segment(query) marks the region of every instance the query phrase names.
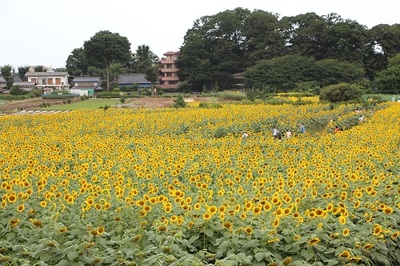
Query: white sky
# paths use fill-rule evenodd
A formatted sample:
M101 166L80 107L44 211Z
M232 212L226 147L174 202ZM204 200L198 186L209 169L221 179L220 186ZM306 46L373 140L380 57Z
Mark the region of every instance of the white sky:
M0 0L0 66L11 65L15 68L30 65L41 65L54 68L65 67L65 63L72 49L83 47L83 43L88 40L99 31L108 30L128 38L131 44L131 50L135 53L138 46L144 44L149 46L152 51L161 58L166 51L177 51L181 46L185 35L188 29L192 28L194 21L202 16L211 15L238 7L246 8L250 10L259 9L284 16L293 16L310 12L314 12L319 15L326 15L330 13L336 13L345 19L351 19L370 28L379 24L395 24L400 23L400 0L383 0L377 1L365 0L218 0L121 0Z

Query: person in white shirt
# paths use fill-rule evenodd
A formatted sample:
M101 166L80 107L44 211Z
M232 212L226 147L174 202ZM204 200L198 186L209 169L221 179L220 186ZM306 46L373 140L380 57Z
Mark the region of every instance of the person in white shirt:
M278 138L279 136L279 131L276 126L273 128L272 134L274 138Z
M286 137L289 139L290 138L292 133L290 129L287 129L286 133Z

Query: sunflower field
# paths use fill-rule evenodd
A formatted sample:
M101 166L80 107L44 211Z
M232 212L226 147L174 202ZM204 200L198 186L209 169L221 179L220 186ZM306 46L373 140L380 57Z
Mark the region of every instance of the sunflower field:
M400 103L380 103L370 108L355 111L356 106L343 104L332 108L327 104L311 101L306 105L222 104L216 108L189 107L182 109L139 109L77 110L66 113L31 115L10 115L0 117L0 265L253 265L257 266L290 265L400 265ZM284 133L288 128L293 132L290 138L272 138L272 129L275 125ZM305 123L306 133L299 133L299 123ZM333 133L334 125L340 125L341 131ZM358 119L361 113L365 118L362 123ZM244 130L250 135L242 138Z

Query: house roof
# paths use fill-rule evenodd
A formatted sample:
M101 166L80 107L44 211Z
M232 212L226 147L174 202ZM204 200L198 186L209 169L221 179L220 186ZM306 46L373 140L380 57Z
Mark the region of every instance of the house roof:
M13 83L13 86L19 86L23 87L24 86L29 86L27 87L31 86L34 86L35 84L35 82L27 82L21 81L19 82L17 81Z
M68 72L27 72L25 75L25 77L35 77L39 76L43 77L54 76L69 76Z
M146 79L145 74L121 74L119 77L118 85L119 84L130 84L149 83L150 85L150 82Z
M100 77L75 77L73 80L73 82L100 82Z
M6 83L6 81L3 76L0 76L0 83Z

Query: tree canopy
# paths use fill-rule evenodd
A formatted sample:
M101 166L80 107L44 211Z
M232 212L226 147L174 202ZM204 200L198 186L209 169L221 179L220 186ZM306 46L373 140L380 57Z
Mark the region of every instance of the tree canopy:
M386 68L388 56L399 50L400 31L399 25L379 25L370 30L356 21L348 19L343 19L340 15L333 13L322 16L312 13L306 13L280 19L278 15L260 10L249 11L248 9L238 8L232 10L227 10L212 16L203 16L195 21L192 28L187 31L176 64L180 71L179 76L186 89L198 91L205 90L233 88L234 84L233 74L245 72L250 86L254 84L272 86L279 90L287 90L294 87L295 82L307 82L313 79L321 87L344 82L358 82L366 78L372 81L378 72ZM299 60L301 55L304 65L297 65L297 67L305 70L296 69L296 65L290 63L288 59ZM313 66L308 64L315 59Z
M84 42L84 51L86 59L89 64L93 66L98 67L105 69L106 73L107 89L110 90L110 66L115 63L120 64L124 66L128 64L131 60L131 45L128 39L122 36L117 33L113 33L109 31L99 31L89 40Z
M389 63L387 68L383 70L378 73L374 80L377 90L377 92L383 93L396 94L400 94L400 53L393 57L388 60Z

